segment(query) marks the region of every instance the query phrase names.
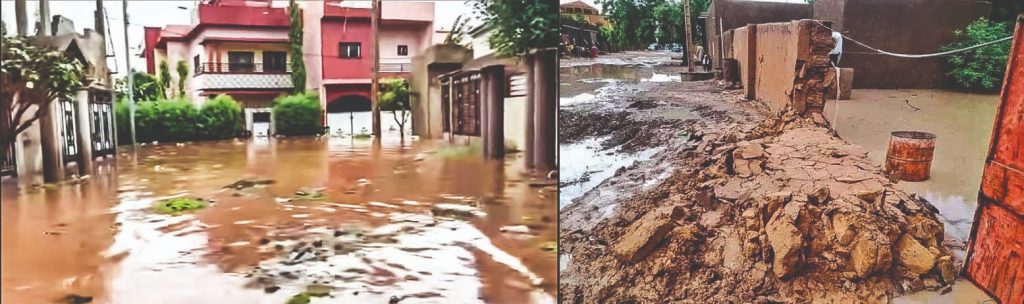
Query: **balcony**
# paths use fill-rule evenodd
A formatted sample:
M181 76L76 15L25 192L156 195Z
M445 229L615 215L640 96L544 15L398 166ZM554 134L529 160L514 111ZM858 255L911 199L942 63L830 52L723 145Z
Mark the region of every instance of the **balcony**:
M411 73L411 58L407 57L381 57L379 66L380 72L387 73Z
M267 65L260 63L219 63L207 62L195 67L195 82L199 90L250 89L288 89L292 88L289 65Z

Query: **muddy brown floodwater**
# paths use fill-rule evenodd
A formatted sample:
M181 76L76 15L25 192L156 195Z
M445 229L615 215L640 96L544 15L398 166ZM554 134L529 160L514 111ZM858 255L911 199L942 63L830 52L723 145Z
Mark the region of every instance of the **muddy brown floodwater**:
M374 143L340 138L309 138L149 145L135 151L122 147L117 162L102 162L98 173L80 184L33 186L25 176L21 181L4 180L2 208L2 299L4 303L49 303L93 298L93 303L283 303L300 292L328 295L311 299L313 303L553 303L557 278L555 248L556 228L556 189L522 174L521 155L511 155L503 161L486 161L469 149L431 141ZM206 208L178 215L159 214L151 208L155 201L173 197L195 197L210 201Z

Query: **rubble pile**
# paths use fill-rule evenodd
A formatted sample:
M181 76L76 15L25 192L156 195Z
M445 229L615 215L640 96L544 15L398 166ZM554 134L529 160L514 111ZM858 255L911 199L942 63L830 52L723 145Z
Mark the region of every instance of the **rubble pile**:
M691 129L690 144L679 152L676 172L664 182L633 198L623 200L615 212L597 222L593 229L577 229L560 232L565 255L560 297L564 303L652 303L702 299L713 303L766 302L887 302L893 296L911 291L945 289L955 280L960 267L949 250L942 246L944 232L934 207L917 196L899 191L867 157L866 152L836 137L818 113L802 119L790 113L758 123L736 123L731 127Z

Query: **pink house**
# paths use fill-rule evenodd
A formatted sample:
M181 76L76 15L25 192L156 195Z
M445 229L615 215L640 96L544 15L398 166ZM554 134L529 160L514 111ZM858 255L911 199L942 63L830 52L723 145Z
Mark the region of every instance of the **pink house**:
M147 72L157 75L159 62L166 60L171 70L173 84L178 82L174 67L180 61L187 61L191 72L186 82L186 95L198 105L209 96L228 93L245 106L247 126L251 131L254 123L270 123L270 107L274 98L291 91L289 44L289 15L285 7L272 7L272 0L203 0L195 11L192 25L169 25L163 28L145 28ZM371 1L324 0L298 2L302 11L304 39L303 54L307 72L307 90L318 92L323 106L328 113L360 111L369 111L373 61L373 34L371 30ZM383 2L380 35L380 69L383 77L409 78L411 59L433 43L434 4L430 2Z

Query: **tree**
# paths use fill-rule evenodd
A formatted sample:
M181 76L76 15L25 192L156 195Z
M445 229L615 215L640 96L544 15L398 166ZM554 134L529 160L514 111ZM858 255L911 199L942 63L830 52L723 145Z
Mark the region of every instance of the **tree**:
M185 82L188 76L188 67L185 61L178 61L176 66L176 70L178 75L178 97L185 97Z
M291 61L291 77L293 88L292 90L293 94L300 94L305 92L306 82L306 71L303 56L303 26L301 18L301 13L295 0L290 0L289 4L290 20L289 45Z
M411 95L407 80L397 78L395 79L387 79L383 81L382 94L379 103L381 110L391 111L395 122L399 125L400 137L404 139L404 133L406 125L411 115L410 111L411 109L409 96Z
M554 1L520 0L481 0L472 3L478 12L484 16L485 26L492 30L489 41L491 47L499 57L511 57L525 55L532 49L554 47L558 46L558 3Z
M132 74L134 85L132 86L133 92L133 98L137 101L152 101L166 99L159 87L161 86L158 81L154 76L147 73L137 71ZM126 77L115 80L115 91L121 96L126 96L127 92Z
M979 89L988 91L998 89L1001 85L1005 71L1010 50L1010 41L1003 42L950 55L947 60L952 69L946 74L959 85L968 89ZM952 44L943 47L942 50L953 50L988 42L1007 37L1012 34L1011 30L1003 23L989 21L984 17L969 24L964 30L955 30L954 34L958 41Z
M320 133L322 129L320 120L323 113L323 109L320 104L318 95L314 93L309 94L303 93L293 95L280 97L275 99L272 111L277 134L288 136L314 135Z
M443 44L447 46L462 46L462 39L464 35L464 28L469 19L462 19L462 14L455 19L449 32L446 36Z
M0 130L0 151L7 151L15 144L17 135L25 131L42 116L50 114L50 106L53 100L74 98L75 91L81 86L84 75L82 62L68 57L61 51L34 46L21 37L8 37L4 36L0 48L0 81ZM31 108L35 108L34 113L28 114ZM32 115L26 118L26 114Z
M174 95L172 94L167 94L167 92L174 92L169 90L171 78L168 64L166 60L161 60L158 66L158 73L159 73L157 90L162 98L172 98L166 95Z

